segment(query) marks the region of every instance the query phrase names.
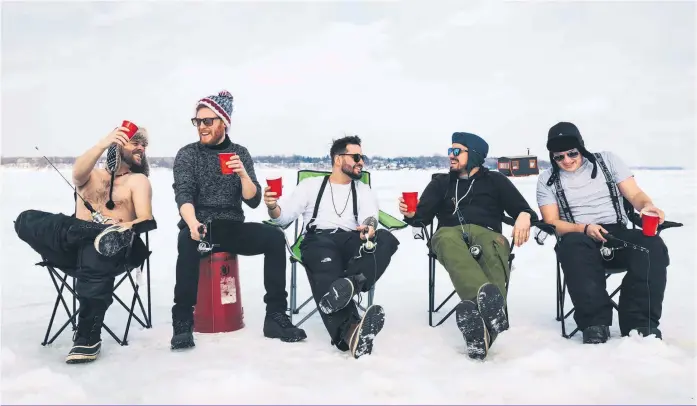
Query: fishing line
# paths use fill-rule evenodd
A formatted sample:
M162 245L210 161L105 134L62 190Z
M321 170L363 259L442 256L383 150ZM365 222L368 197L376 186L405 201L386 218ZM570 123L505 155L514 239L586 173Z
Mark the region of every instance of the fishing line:
M94 209L92 205L86 200L82 196L76 189L54 165L45 155L42 156L65 181L71 188L78 197L84 202L85 206L90 212L93 220L98 223L105 224L108 220L114 221L112 218L104 216L98 211ZM39 151L39 147L35 146L35 150Z

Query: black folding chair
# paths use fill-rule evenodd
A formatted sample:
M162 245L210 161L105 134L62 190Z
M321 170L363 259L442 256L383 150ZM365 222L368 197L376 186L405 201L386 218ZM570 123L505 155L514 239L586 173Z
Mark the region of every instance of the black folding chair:
M555 237L556 279L556 320L561 322L561 333L563 337L568 339L572 337L580 330L577 326L570 334L566 332L566 319L570 317L575 311L574 306L565 313L566 291L566 281L561 269L561 264L558 256L557 247L560 241L561 237L551 225L545 224L536 235L535 239L539 245L542 245L549 234ZM632 229L641 229L642 221L640 215L626 198L622 197L624 210L629 220L632 225ZM622 274L628 270L625 268L616 268L609 264L605 269L605 279L607 280L613 275ZM669 228L682 227L684 224L670 221L664 221L664 223L659 225L657 235L662 231ZM613 298L621 291L621 284L609 294L610 300L613 307L617 312L620 308ZM619 249L628 249L619 247Z
M132 319L134 319L144 328L152 328L151 290L150 265L149 232L157 228L155 220L134 225L133 229L136 234L136 238L141 238L141 234L145 234L145 244L148 254L143 264L138 268L128 269L115 284L112 293L114 298L128 313L128 318L122 339L120 338L103 322L103 327L114 339L118 343L123 346L128 345L127 339ZM72 331L78 330L76 320L80 310L77 305L77 296L75 290L75 282L76 268L61 268L42 258L44 260L34 265L42 266L47 269L57 293L53 309L43 342L43 346L53 343L68 325L72 325ZM117 295L116 290L127 278L130 282L133 292L130 307ZM68 319L53 336L49 339L59 304L62 304ZM142 274L144 267L146 275L147 313L140 294L140 285L138 276ZM67 305L64 295L64 288L72 295L72 308ZM136 301L142 314L143 320L136 315ZM133 273L134 269L138 275L134 278Z

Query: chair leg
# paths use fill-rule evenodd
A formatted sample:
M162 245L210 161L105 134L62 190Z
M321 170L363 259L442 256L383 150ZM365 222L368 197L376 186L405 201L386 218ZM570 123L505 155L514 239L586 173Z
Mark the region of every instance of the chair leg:
M56 299L50 319L46 332L43 342L41 344L45 346L49 344L48 339L51 329L53 325L58 307L62 299L63 286L62 285L59 291L58 290L58 295ZM69 318L72 316L68 313Z
M148 324L147 328L152 328L152 310L151 289L151 285L150 262L150 258L149 255L146 259L146 269L147 275L146 273L147 283L147 291L148 313L147 318ZM149 253L149 233L147 232L145 233L146 239L146 248Z
M78 309L77 302L77 295L73 293L72 298L72 306L73 314L76 314ZM72 278L72 289L74 293L76 290L76 278ZM73 323L73 331L77 331L77 327L75 323Z
M455 311L457 307L453 307L440 321L433 325L433 313L437 312L456 294L456 290L454 290L447 296L445 300L435 307L435 277L436 259L429 255L429 326L433 327L437 327L444 323Z
M428 305L429 321L429 326L433 327L433 315L435 303L435 270L433 264L433 260L429 254L429 295L428 299L429 303Z
M614 309L618 312L619 312L619 308L617 303L613 300L614 296L621 290L621 285L614 290L610 296L611 303Z
M569 334L566 333L566 319L571 316L576 309L572 307L565 315L564 311L564 307L566 298L566 286L565 279L561 273L561 268L559 262L557 262L557 296L558 298L557 303L558 313L557 318L561 323L562 337L569 339L575 335L579 330L578 326Z
M74 290L71 290L67 283L67 274L62 278L52 266L46 266L57 293L57 296L45 335L44 339L41 345L45 346L52 343L69 324L72 324L74 331L77 327L75 321L77 313L76 309L71 314L70 309L67 304L63 295L64 288L67 288L73 295L73 305L75 309L75 297ZM68 317L68 319L53 337L50 340L49 337L55 318L58 307L61 302ZM59 288L56 278L61 279L61 284Z
M121 345L128 345L127 339L132 319L136 319L144 328L149 328L150 322L149 318L147 316L139 294L139 287L135 281L132 275L132 270L127 272L127 275L134 291L131 305L129 310L129 314L124 334ZM147 322L144 323L139 320L135 313L135 308L136 302L138 302L142 313Z
M297 303L297 264L294 260L291 264L291 280L290 303L290 313L291 321L292 323L292 318L294 314L298 314Z
M148 325L144 322L137 316L132 312L128 305L125 304L122 300L122 299L117 296L115 290L112 293L113 298L129 313L129 319L131 316L134 318L141 324L141 326L145 327ZM128 277L132 277L129 270L122 278L120 282L117 285L117 286L122 282ZM135 283L131 280L131 281L135 287ZM135 295L134 298L135 300Z

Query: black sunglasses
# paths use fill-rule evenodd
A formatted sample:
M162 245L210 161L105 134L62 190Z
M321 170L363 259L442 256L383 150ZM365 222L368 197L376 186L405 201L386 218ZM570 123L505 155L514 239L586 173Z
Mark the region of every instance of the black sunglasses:
M351 154L344 153L338 155L347 156L351 156L353 159L356 164L362 160L365 162L367 159L368 158L364 155L363 155L357 153Z
M467 150L465 150L458 147L456 148L451 148L453 147L449 148L448 149L448 155L452 154L456 157L460 155L463 152L470 152Z
M206 125L206 126L210 126L215 122L213 121L221 118L219 117L210 117L206 118L192 118L191 121L193 125L193 126L198 127L202 123Z
M558 155L554 155L553 157L554 161L559 162L563 161L565 158L567 156L572 159L577 157L581 153L577 150L573 150L566 153L561 153Z

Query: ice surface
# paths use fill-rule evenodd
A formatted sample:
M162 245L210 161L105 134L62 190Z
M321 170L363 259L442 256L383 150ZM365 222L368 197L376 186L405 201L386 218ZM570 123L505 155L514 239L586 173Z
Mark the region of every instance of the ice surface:
M216 404L225 403L302 404L352 404L575 403L695 404L695 172L665 171L638 171L637 180L669 218L686 224L685 228L666 231L663 235L672 255L661 326L665 339L620 338L616 318L611 340L603 345L581 345L579 334L569 341L561 337L559 324L555 319L555 270L551 238L541 247L531 241L517 251L509 299L511 329L498 337L486 361L477 363L466 358L464 342L453 317L437 329L427 326L428 280L426 249L423 241L413 239L410 228L395 233L402 244L376 290L375 302L386 309L385 327L375 341L373 354L356 360L333 348L317 314L303 325L309 336L304 343L286 343L262 337L264 314L262 256L240 258L240 281L246 328L229 334L196 334L197 346L188 352L172 353L168 347L172 332L170 311L174 286L178 211L173 198L171 170L152 170L154 209L159 228L150 234L154 328L146 330L132 323L128 346L120 347L105 332L102 353L95 364L67 365L63 362L71 344L71 331L67 331L50 346L41 347L56 292L45 269L34 265L40 258L15 235L12 222L20 211L31 208L72 214L72 192L54 171L3 168L1 191L2 343L2 403ZM423 190L430 177L429 171L375 171L372 183L383 209L398 216L397 198L403 190ZM105 321L121 333L125 325L126 312L114 302ZM535 177L513 179L531 205L535 205ZM443 299L452 289L446 272L438 265L436 293ZM284 170L284 197L292 192L296 171ZM301 300L310 294L303 270L297 274ZM261 207L255 210L245 209L250 221L263 221L267 212ZM127 283L119 291L123 298L130 298ZM62 324L67 318L60 308L56 322ZM609 287L617 286L621 277L611 277ZM259 168L256 175L263 181L267 170Z

